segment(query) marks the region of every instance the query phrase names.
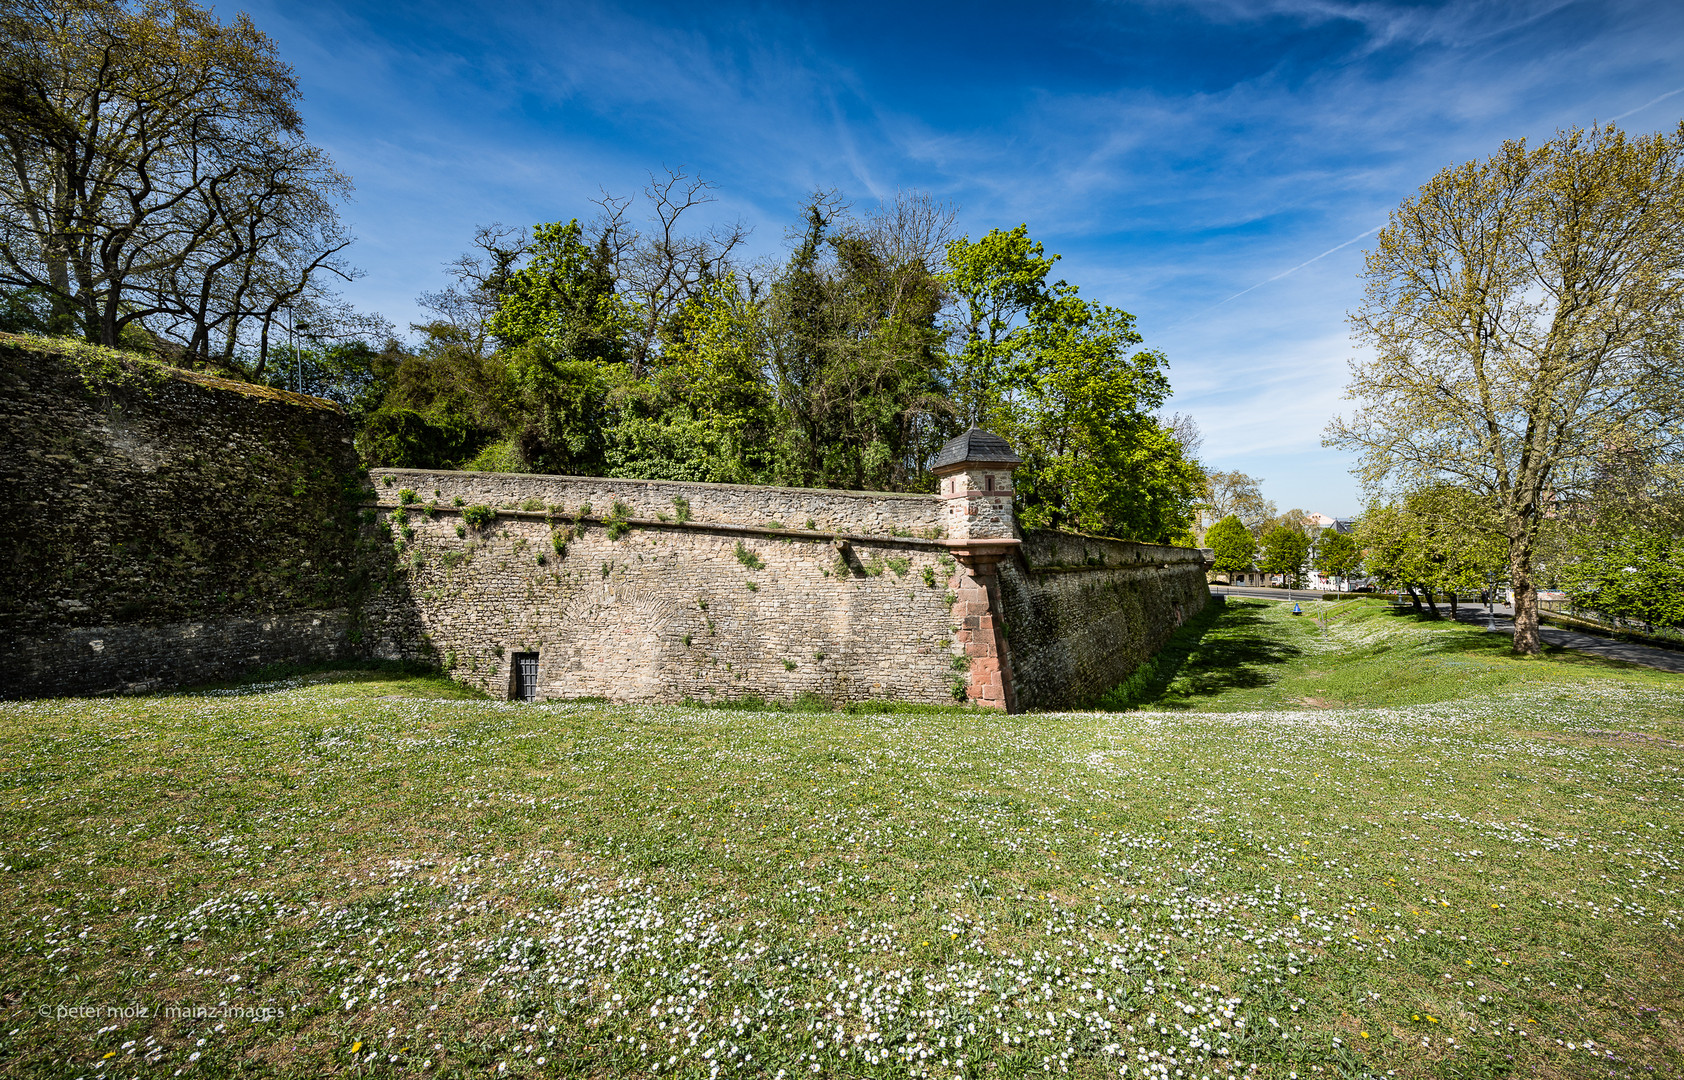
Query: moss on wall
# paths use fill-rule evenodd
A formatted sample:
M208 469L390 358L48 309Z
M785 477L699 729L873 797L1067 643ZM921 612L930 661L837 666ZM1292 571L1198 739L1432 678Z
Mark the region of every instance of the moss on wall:
M136 356L76 343L0 337L0 476L12 497L12 510L0 527L0 631L11 653L77 628L166 626L237 619L262 625L265 616L342 610L363 588L354 545L364 476L357 466L348 421L331 402L171 368ZM17 690L42 679L67 691L83 685L76 657L42 655L29 662L63 669L31 677L14 670L0 676L0 689Z

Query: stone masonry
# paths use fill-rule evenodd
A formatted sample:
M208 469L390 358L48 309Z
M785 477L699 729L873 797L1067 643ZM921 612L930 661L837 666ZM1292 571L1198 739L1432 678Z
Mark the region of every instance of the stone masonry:
M331 403L90 350L1 339L3 473L23 513L5 531L0 632L0 696L140 690L223 677L264 663L360 657L426 660L496 696L668 701L742 698L970 702L1003 710L1079 705L1117 684L1208 598L1199 551L1016 529L1011 503L1016 454L999 438L975 429L952 441L935 461L936 495L773 488L575 477L358 468L345 419Z

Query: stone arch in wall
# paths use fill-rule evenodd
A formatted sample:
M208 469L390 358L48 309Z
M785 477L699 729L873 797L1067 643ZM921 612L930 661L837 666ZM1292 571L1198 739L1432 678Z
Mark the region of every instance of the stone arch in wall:
M607 580L572 598L562 611L560 638L549 646L550 655L540 676L544 696L561 697L607 696L620 700L654 700L662 697L665 683L662 673L681 606L675 596Z

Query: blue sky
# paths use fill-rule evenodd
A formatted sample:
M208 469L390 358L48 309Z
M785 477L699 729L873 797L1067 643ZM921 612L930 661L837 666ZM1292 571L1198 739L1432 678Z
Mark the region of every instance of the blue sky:
M1207 463L1257 474L1276 503L1345 516L1361 505L1346 456L1319 446L1321 428L1341 403L1350 350L1344 315L1360 301L1362 252L1390 210L1441 167L1492 153L1507 138L1545 139L1558 128L1614 119L1631 132L1674 128L1684 116L1684 5L1660 3L1378 3L1307 0L926 5L916 4L349 4L293 0L242 5L299 72L309 133L355 181L353 260L367 272L347 295L402 326L420 317L414 297L444 284L443 265L465 249L476 225L589 218L598 189L630 194L661 166L685 166L719 185L713 215L750 224L756 254L777 255L806 193L835 187L860 206L917 187L960 207L960 228L972 235L1022 222L1063 259L1059 273L1091 296L1134 312L1148 344L1169 355L1176 410L1192 413L1204 431Z

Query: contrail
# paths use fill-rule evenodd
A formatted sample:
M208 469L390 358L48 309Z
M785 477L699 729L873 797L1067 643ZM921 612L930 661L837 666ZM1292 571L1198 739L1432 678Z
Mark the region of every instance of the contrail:
M1662 101L1684 92L1684 86L1657 97L1638 107L1613 117L1609 122L1616 122L1642 111Z
M1207 310L1212 310L1261 287L1284 278L1304 268L1377 232L1384 227L1382 223L1300 264L1273 276L1227 298Z

